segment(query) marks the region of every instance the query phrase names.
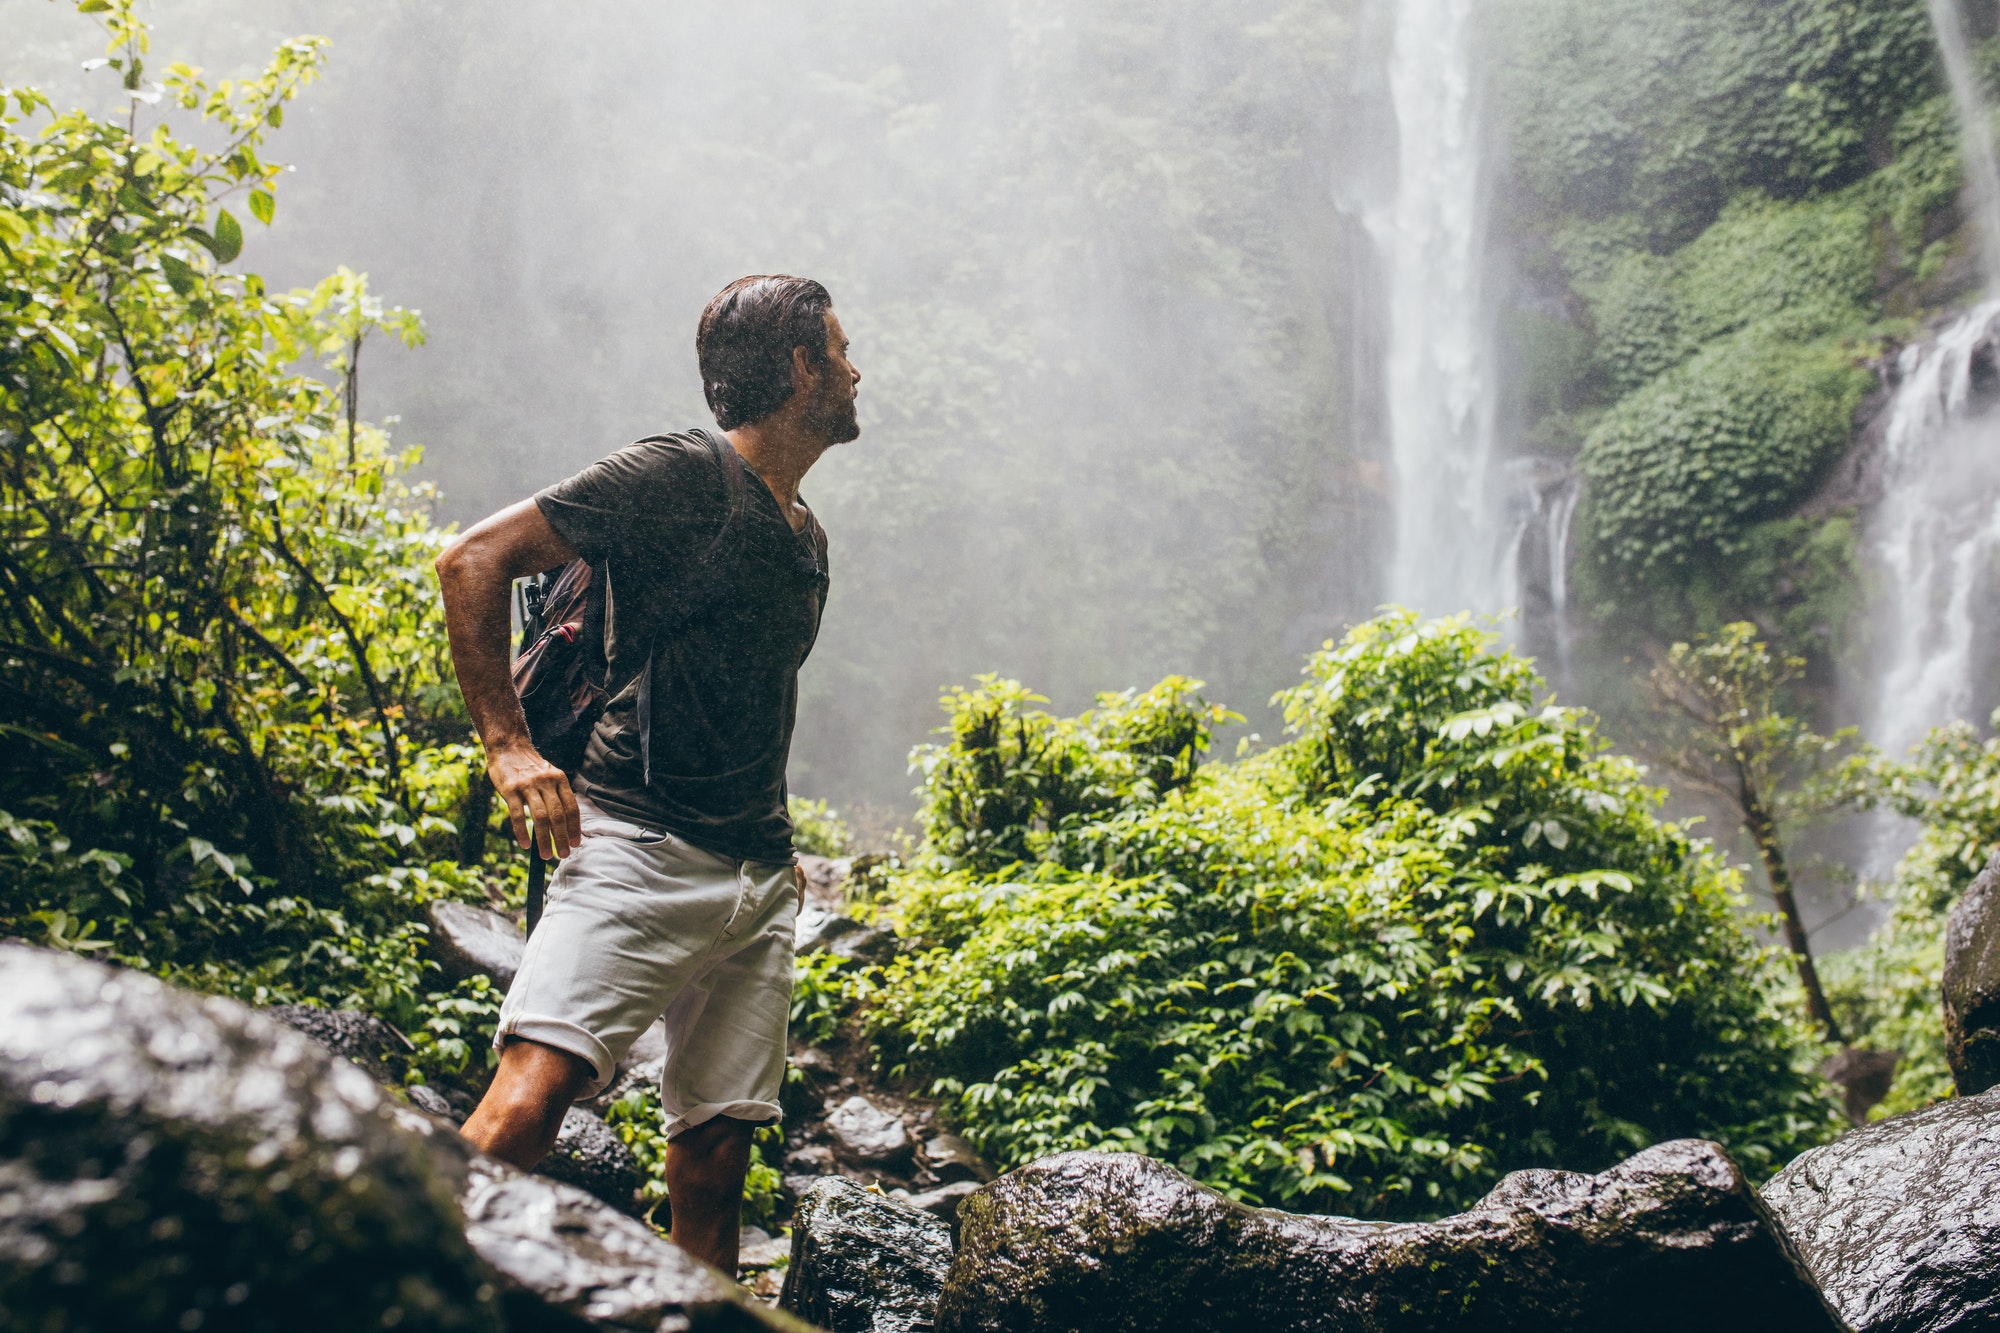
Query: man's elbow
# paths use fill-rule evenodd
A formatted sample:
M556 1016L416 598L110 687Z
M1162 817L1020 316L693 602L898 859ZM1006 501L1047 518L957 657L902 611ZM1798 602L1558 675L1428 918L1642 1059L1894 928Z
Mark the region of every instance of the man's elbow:
M433 564L441 588L449 595L459 587L468 573L473 554L467 534L458 534L450 539L436 557Z

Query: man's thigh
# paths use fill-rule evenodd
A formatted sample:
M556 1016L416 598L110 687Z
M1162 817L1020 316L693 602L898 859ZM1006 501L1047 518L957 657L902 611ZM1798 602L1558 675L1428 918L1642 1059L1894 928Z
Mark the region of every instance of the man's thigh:
M743 867L745 902L709 966L680 992L666 1012L668 1054L662 1080L662 1100L668 1134L674 1137L718 1117L758 1123L777 1119L786 1057L786 1035L792 991L797 889L793 867L750 862Z
M576 1055L591 1065L594 1076L584 1096L603 1088L628 1047L708 965L715 941L739 907L735 864L671 837L598 815L584 819L584 838L552 879L547 906L504 1003L496 1042L522 1037Z

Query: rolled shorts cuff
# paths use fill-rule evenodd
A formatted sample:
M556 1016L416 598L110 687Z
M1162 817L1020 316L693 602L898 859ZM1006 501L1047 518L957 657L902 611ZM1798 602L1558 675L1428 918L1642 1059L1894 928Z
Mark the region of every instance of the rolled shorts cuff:
M603 1042L580 1026L557 1018L530 1014L507 1019L496 1031L493 1043L496 1050L503 1048L509 1038L525 1039L575 1055L590 1064L593 1072L592 1082L578 1097L579 1102L595 1096L609 1086L615 1076L616 1062Z
M782 1108L775 1102L739 1100L703 1103L667 1117L664 1131L669 1139L720 1116L724 1116L752 1123L768 1123L782 1120Z

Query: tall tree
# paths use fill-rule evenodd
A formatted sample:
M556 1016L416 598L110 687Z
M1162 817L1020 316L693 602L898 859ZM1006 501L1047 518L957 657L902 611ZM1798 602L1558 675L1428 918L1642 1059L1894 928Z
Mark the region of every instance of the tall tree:
M1788 820L1818 814L1827 803L1814 782L1854 740L1850 729L1829 737L1819 735L1781 708L1782 691L1805 670L1803 658L1774 656L1749 622L1734 622L1712 637L1675 645L1651 674L1652 691L1674 720L1661 758L1687 781L1730 806L1757 847L1812 1016L1832 1042L1844 1043L1845 1037L1830 1008L1816 967L1785 850L1783 827Z

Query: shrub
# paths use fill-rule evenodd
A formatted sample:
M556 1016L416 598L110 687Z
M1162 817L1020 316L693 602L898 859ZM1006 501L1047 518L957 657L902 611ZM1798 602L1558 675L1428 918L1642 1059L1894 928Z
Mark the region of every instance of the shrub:
M1834 339L1794 344L1781 327L1759 324L1718 341L1611 408L1585 442L1580 461L1588 486L1586 521L1594 558L1620 578L1660 580L1672 571L1729 557L1738 550L1747 527L1795 502L1848 443L1855 412L1873 381L1849 348Z
M1069 1148L1121 1148L1153 1154L1242 1199L1385 1216L1432 1214L1470 1203L1505 1170L1541 1164L1591 1171L1657 1139L1693 1133L1723 1140L1757 1174L1831 1132L1833 1112L1801 1065L1814 1049L1789 1017L1785 970L1748 935L1734 879L1707 848L1651 814L1658 797L1631 762L1605 753L1585 713L1535 705L1536 675L1463 618L1425 623L1398 611L1360 627L1310 661L1307 682L1282 697L1295 740L1235 764L1193 767L1209 708L1180 680L1068 721L1037 713L1018 684L995 680L947 695L951 741L924 751L926 852L891 880L885 900L911 948L866 989L865 1022L890 1063L928 1076L970 1138L1006 1164ZM1157 760L1136 733L1110 720L1140 700L1189 746L1168 784L1119 780Z

